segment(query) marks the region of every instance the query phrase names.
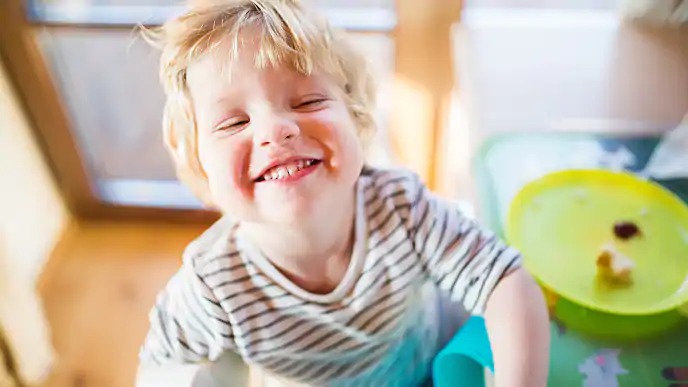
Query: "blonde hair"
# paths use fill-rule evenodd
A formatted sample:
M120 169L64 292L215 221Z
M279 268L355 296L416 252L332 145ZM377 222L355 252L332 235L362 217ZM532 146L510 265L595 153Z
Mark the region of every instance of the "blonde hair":
M227 59L230 63L238 55L240 34L248 28L258 33L258 47L254 60L257 68L285 65L304 75L309 75L317 68L332 76L344 90L349 111L357 127L362 144L366 146L375 126L373 117L374 99L374 86L363 57L353 49L341 33L330 28L326 21L304 9L298 0L196 0L191 3L188 12L167 22L158 29L144 30L144 37L161 49L160 79L167 97L163 117L163 137L175 163L178 177L202 200L209 204L207 178L199 160L197 145L197 129L187 83L187 69L195 60L218 47L226 39L232 39Z

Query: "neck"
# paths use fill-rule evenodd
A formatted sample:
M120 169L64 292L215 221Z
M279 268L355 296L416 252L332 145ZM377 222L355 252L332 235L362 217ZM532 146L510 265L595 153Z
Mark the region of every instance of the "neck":
M299 219L298 224L283 225L251 223L242 223L242 229L255 245L259 246L263 254L288 277L305 288L318 288L327 287L318 279L328 279L338 283L348 266L354 239L355 199L355 189L344 198L340 197L321 211L315 211L311 218ZM328 215L323 218L323 212Z

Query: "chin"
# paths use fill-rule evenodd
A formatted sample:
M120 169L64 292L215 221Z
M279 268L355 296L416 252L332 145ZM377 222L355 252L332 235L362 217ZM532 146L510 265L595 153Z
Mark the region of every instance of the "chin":
M315 211L311 203L283 202L278 204L278 206L266 206L262 212L261 210L261 217L265 223L288 226L304 222L308 219L311 219Z

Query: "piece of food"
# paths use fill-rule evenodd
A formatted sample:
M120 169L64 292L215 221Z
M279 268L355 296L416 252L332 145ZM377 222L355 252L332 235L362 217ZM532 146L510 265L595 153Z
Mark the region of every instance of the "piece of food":
M598 256L596 264L597 266L597 275L604 281L613 284L617 284L626 285L632 283L632 273L635 267L635 262L628 257L619 252L611 245L605 245L601 250Z
M617 222L614 226L614 234L619 238L623 240L627 240L634 237L641 235L640 229L635 223L628 221Z

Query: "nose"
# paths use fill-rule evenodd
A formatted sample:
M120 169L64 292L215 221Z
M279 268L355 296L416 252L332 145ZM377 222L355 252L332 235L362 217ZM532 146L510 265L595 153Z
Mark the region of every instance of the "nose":
M300 135L300 130L296 122L288 118L275 116L264 121L262 128L254 135L255 137L256 144L262 147L266 147L272 145L282 145L295 139Z

